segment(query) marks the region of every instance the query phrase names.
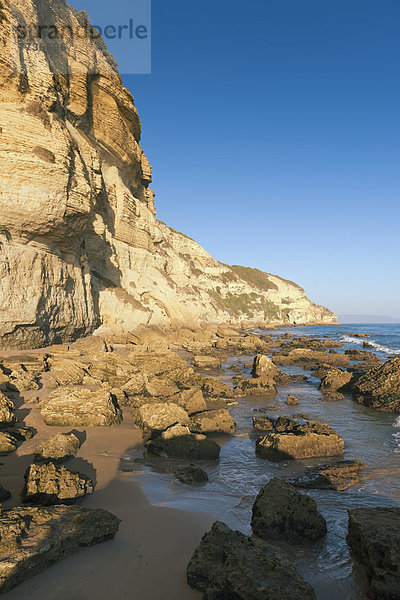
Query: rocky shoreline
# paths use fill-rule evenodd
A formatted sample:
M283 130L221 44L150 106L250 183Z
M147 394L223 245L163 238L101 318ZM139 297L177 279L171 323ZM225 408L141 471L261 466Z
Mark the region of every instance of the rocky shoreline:
M146 452L170 460L179 459L188 463L172 471L180 482L194 485L208 480L206 461L218 461L220 447L214 435L233 436L237 426L228 409L243 398L274 397L279 387L294 381L301 386L302 376L288 374L279 369L280 365L298 365L312 370L314 376L320 378L320 391L331 403L351 391L355 401L385 412L400 412L400 358L392 359L383 364L371 351L341 351L340 342L314 337L273 336L220 327L198 331L182 330L167 334L153 328L131 335L84 338L71 345L58 345L25 353L4 352L0 358L0 445L4 470L15 478L11 499L6 485L3 489L2 531L11 530L10 535L2 534L0 572L2 591L7 591L20 582L79 549L111 538L118 530L119 518L104 510L92 533L90 527L77 527L62 547L51 541L56 538L57 527L69 529L69 519L83 523L93 518L87 505L90 495L96 499L101 473L88 463L76 468L90 436L100 433L103 446L123 428L124 436L140 441L140 430ZM311 420L300 413L296 419L281 415L249 416L259 434L253 453L267 461L293 461L313 457L321 462L290 481L275 477L262 489L254 504L252 526L255 537L246 541L223 524L216 524L202 543L208 546L228 545L234 561L238 560L239 545L249 544L258 555L270 552L268 542L280 538L289 543L312 543L326 533L326 524L313 499L297 489L317 489L344 490L363 477L365 467L357 456L342 460L346 441L327 423ZM279 567L292 581L284 593L290 597L315 597L300 576L293 584L294 565L275 551L270 562L263 564L264 582L259 588L256 568L245 573L254 583L253 595L243 595L228 568L220 566L208 577L199 575L207 562L191 559L187 581L208 598L223 594L246 598L269 597L274 584L269 569ZM216 373L227 356L254 356L250 366L236 362L232 370L233 388L207 373ZM374 592L374 567L353 534L349 533L349 543L365 567ZM392 566L387 585L391 589L398 576ZM375 543L364 526L363 545ZM42 540L35 533L35 523L44 523ZM393 598L382 583L379 597ZM287 406L297 406L299 399L288 395ZM391 518L397 523L400 510L392 509ZM392 538L387 534L385 544L395 543L396 528ZM21 572L20 565L25 564L29 555L30 567ZM21 534L30 550L21 548ZM43 555L43 543L49 550Z

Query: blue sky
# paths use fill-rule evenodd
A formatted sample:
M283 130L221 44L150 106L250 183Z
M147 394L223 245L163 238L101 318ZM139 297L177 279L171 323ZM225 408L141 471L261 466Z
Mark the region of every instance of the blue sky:
M293 280L305 287L311 299L341 313L400 315L400 280L399 255L400 193L399 40L400 2L394 0L210 0L152 0L152 75L123 75L124 82L134 95L143 126L142 145L152 164L158 218L193 237L222 262L256 267Z

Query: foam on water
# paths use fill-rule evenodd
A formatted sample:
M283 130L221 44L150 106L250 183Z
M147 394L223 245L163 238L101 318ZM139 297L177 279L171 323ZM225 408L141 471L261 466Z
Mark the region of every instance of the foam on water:
M367 342L374 348L378 351L384 353L388 355L400 355L400 349L395 349L382 345L377 342L373 340L368 339ZM353 344L357 344L361 345L367 340L356 338L352 336L346 335L341 336L342 341Z

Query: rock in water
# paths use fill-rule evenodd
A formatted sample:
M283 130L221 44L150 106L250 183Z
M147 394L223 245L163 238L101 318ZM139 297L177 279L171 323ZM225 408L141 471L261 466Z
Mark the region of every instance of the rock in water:
M67 434L60 433L50 438L35 449L35 459L40 460L47 461L62 462L68 459L75 457L80 447L80 441L73 433Z
M137 424L143 429L144 435L148 438L152 438L159 435L168 428L175 424L187 425L191 422L188 413L181 407L173 403L154 403L152 404L145 404L138 409L136 420Z
M303 580L291 563L262 540L248 537L238 531L231 530L226 524L217 521L213 525L211 531L205 534L190 560L187 570L187 580L190 586L202 592L204 600L315 600L315 594L310 585Z
M89 546L111 539L118 531L120 520L112 514L102 509L93 510L79 507L56 506L58 507L18 507L2 513L0 519L0 593L6 592L27 579L39 573L56 562Z
M353 484L360 481L362 474L365 469L365 465L360 460L345 460L310 468L298 475L295 479L289 482L296 487L310 489L328 489L345 490Z
M400 357L397 357L380 366L367 371L357 382L353 388L353 396L356 401L369 407L386 412L400 412Z
M315 501L310 497L295 490L290 484L274 477L259 492L253 506L251 526L256 535L266 540L273 539L277 540L281 539L290 542L313 542L327 534L326 521L318 511Z
M198 433L217 433L217 432L229 434L235 433L236 425L235 421L227 409L217 409L215 410L209 410L200 412L193 415L190 426L191 431Z
M315 421L310 421L302 425L298 424L290 419L287 419L288 423L287 425L288 429L282 433L272 433L258 439L256 443L256 453L259 457L274 461L278 460L293 459L302 459L306 458L338 455L344 453L344 443L342 438L330 427L326 424ZM279 419L276 424L276 432L278 429ZM286 418L280 418L282 421Z
M377 600L399 600L400 596L400 508L356 508L348 511L349 519L347 541L352 550L363 563L370 586L371 597Z
M189 465L191 466L179 468L174 471L175 476L181 483L190 484L204 483L204 482L208 481L208 476L206 472L202 469L193 465Z
M86 426L109 426L121 424L122 418L122 413L115 398L106 387L93 391L86 389L78 389L65 387L57 390L51 393L49 400L44 403L41 412L44 421L47 425L73 427Z
M274 427L274 420L268 417L264 416L259 416L261 417L254 417L252 418L253 426L255 429L263 431L273 431Z
M192 433L187 427L180 425L174 425L165 431L159 436L145 443L145 447L151 452L157 455L169 458L181 458L191 460L218 460L221 447L214 441L201 434Z
M24 503L40 504L44 505L65 504L70 504L88 494L94 493L94 484L88 477L82 474L70 471L62 466L57 466L53 463L40 465L32 464L27 470L25 474L25 485L21 497Z

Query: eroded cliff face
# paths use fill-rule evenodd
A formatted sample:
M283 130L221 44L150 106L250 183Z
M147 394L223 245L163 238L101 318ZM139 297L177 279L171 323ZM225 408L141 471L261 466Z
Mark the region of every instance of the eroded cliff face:
M36 47L18 43L16 28L22 22L37 24L45 19L61 28L66 25L79 26L72 9L61 0L12 0L0 0L0 344L4 348L42 346L54 341L71 340L102 327L120 332L131 330L142 324L197 327L203 323L261 324L281 322L294 323L336 323L336 317L325 308L311 303L302 289L277 277L246 269L228 267L218 262L195 242L156 219L151 182L151 167L140 146L140 123L133 97L125 87L107 55L93 43L76 38L55 53L45 40Z

